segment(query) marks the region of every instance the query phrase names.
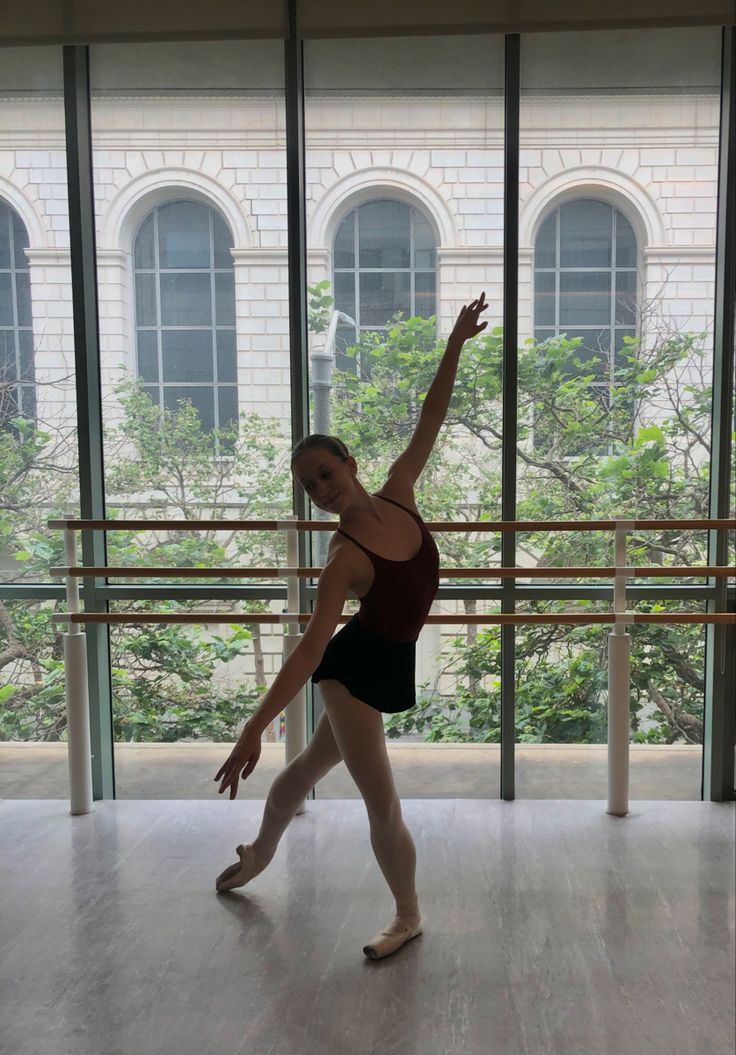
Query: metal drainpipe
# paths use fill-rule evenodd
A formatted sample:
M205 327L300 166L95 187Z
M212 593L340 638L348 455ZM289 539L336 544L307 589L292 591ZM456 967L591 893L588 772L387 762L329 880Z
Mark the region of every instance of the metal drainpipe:
M330 434L330 395L335 355L335 341L337 326L341 321L355 327L355 321L343 312L335 310L332 314L325 336L323 349L317 347L310 355L310 386L312 393L312 428L315 433ZM314 549L317 565L321 567L325 563L328 544L328 532L317 532ZM313 519L320 520L332 519L332 515L326 511L315 508L312 512ZM311 342L313 348L315 343L313 334Z

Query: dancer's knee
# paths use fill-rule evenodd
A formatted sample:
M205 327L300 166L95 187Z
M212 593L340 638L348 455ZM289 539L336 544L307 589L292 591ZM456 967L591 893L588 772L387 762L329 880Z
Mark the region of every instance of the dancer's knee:
M380 829L388 829L402 820L401 802L395 789L380 788L377 792L373 789L368 792L361 790L371 826L376 825Z

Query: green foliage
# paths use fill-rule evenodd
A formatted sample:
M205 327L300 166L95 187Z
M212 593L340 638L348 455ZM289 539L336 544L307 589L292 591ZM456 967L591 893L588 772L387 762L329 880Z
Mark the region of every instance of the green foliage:
M318 282L312 286L308 287L308 327L311 332L316 334L325 332L328 327L333 310L334 298L325 292L330 286L330 281L325 279Z
M285 472L287 442L273 422L256 415L242 416L236 428L205 433L191 404L183 401L175 411L159 411L136 381L126 381L115 394L123 416L106 430L107 481L110 520L132 514L158 519L225 519L270 517L281 513L288 500ZM231 741L256 706L265 687L229 670L260 645L257 625L233 624L214 632L199 625L114 626L111 631L115 735L117 739L163 741L202 737L218 741ZM64 484L74 477L73 446L57 442L27 421L13 432L0 433L0 471L5 487L0 524L7 550L22 568L15 578L47 579L49 566L65 563L62 532L47 532L45 519L69 512L76 505L64 485L49 493L49 481ZM50 616L63 607L54 603L0 603L0 663L6 683L0 687L0 739L64 739L66 730L63 670L63 637ZM134 532L122 530L108 533L108 564L124 566L203 567L285 563L284 541L272 532ZM172 600L119 605L116 610L202 611L202 602ZM268 611L266 601L240 603L240 611ZM178 578L171 587L173 594L189 580ZM49 476L50 451L58 473ZM142 577L124 582L168 582Z
M693 380L706 373L703 334L665 334L641 343L629 339L617 362L615 385L606 382L606 364L563 336L519 348L518 511L519 519L675 518L707 515L710 388ZM116 393L117 420L106 426L108 516L202 519L277 516L289 507L288 443L275 422L254 414L215 434L205 432L191 403L160 412L137 382L128 381ZM237 664L260 647L258 627L235 624L217 631L174 624L112 628L115 737L126 740L231 739L257 703L263 687L237 673ZM331 426L357 457L362 483L371 491L383 484L388 467L409 442L444 350L433 319L396 319L385 333L366 333L346 352L356 369L334 373ZM500 518L503 333L494 327L465 345L446 422L416 489L425 519L491 521ZM517 630L516 740L525 743L601 743L606 737L606 628L531 626ZM53 434L21 419L0 435L0 550L13 578L22 582L47 578L48 566L65 563L61 533L47 532L45 521L76 509L74 431ZM0 603L0 739L54 739L65 736L62 637L50 618L61 605L40 603ZM632 626L631 728L637 742L702 742L703 632L699 627ZM390 718L388 736L418 734L429 741L499 742L500 736L500 630L495 627L469 627L446 649L443 671L457 688L447 695L425 684L416 710ZM284 540L278 533L197 532L120 532L108 534L109 564L192 567L285 563ZM519 560L551 566L612 562L610 533L540 532L518 535ZM629 563L676 565L705 560L705 533L631 532ZM437 536L443 565L489 566L498 561L501 535L478 531ZM313 333L326 331L334 307L327 280L309 288L309 324ZM169 602L136 603L135 607L191 611L202 603L174 599L184 580L176 579ZM569 610L571 606L539 601L530 611ZM240 606L254 612L269 609L265 601ZM483 610L486 604L467 601L467 611Z
M602 358L583 354L579 338L556 337L540 343L529 340L518 351L519 386L517 467L518 519L685 518L707 516L710 386L683 383L677 371L705 372L704 334L667 334L646 344L630 338L617 358L615 384L593 385L608 380ZM368 333L345 352L360 368L336 376L333 406L334 429L356 456L368 489L380 486L392 461L409 441L444 349L433 319L397 319L386 333ZM503 332L494 327L464 346L445 426L417 487L417 501L427 520L494 520L500 516ZM525 627L517 631L516 739L522 743L598 743L606 741L606 631L595 627ZM635 741L702 743L702 630L695 626L633 626L631 725ZM450 646L444 669L458 687L447 697L433 690L422 694L416 709L388 720L389 736L418 734L430 741L498 742L500 738L500 631L470 628ZM531 532L518 537L519 560L549 566L611 564L611 533ZM631 564L688 564L705 560L706 533L662 532L632 533L628 542ZM500 550L499 534L438 537L442 564L492 565ZM567 604L546 606L549 611L573 609Z

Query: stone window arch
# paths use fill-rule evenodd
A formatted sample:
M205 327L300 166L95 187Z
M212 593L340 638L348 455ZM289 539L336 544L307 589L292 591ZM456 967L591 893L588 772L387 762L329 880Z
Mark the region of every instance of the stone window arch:
M230 229L218 211L200 200L178 197L158 204L144 217L135 234L133 246L137 372L153 402L161 408L176 410L181 400L189 400L197 411L204 431L227 427L238 419L234 267L232 254L233 238Z
M561 334L582 339L578 357L591 366L596 377L592 384L603 397L616 382L616 369L625 347L625 338L637 336L638 246L634 228L621 210L603 199L586 196L564 201L549 212L538 229L534 244L534 335L538 342Z
M355 320L355 327L341 322L336 335L337 363L343 369L354 369L354 361L342 354L343 349L366 331L386 331L392 317L399 311L406 317L413 316L428 318L437 314L437 244L433 226L418 207L390 197L377 197L358 205L345 215L337 228L332 248L334 306Z
M25 225L14 209L0 199L0 428L17 416L36 420L36 392L29 262L25 252L29 247L29 237Z

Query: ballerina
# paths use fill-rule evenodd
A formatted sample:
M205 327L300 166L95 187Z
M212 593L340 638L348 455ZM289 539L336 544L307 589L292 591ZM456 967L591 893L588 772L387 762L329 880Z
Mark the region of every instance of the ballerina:
M339 516L339 527L330 540L326 562L319 578L315 607L303 637L285 663L214 780L222 780L219 794L230 788L230 799L236 798L239 781L251 775L260 757L262 733L309 679L320 684L325 709L306 748L277 775L269 791L259 832L253 843L237 846L238 861L223 871L215 882L218 893L245 885L267 867L288 824L312 787L343 759L367 807L372 848L396 904L392 921L362 948L367 957L380 960L423 932L415 881L416 854L413 839L404 821L385 743L382 713L397 713L415 706L415 644L438 589L439 551L416 508L413 488L429 457L449 406L462 345L487 327L478 318L487 306L483 295L461 309L409 445L390 467L386 483L372 495L359 483L357 462L339 438L315 433L298 442L291 454L291 471L314 505ZM359 612L335 634L348 593L361 600Z

